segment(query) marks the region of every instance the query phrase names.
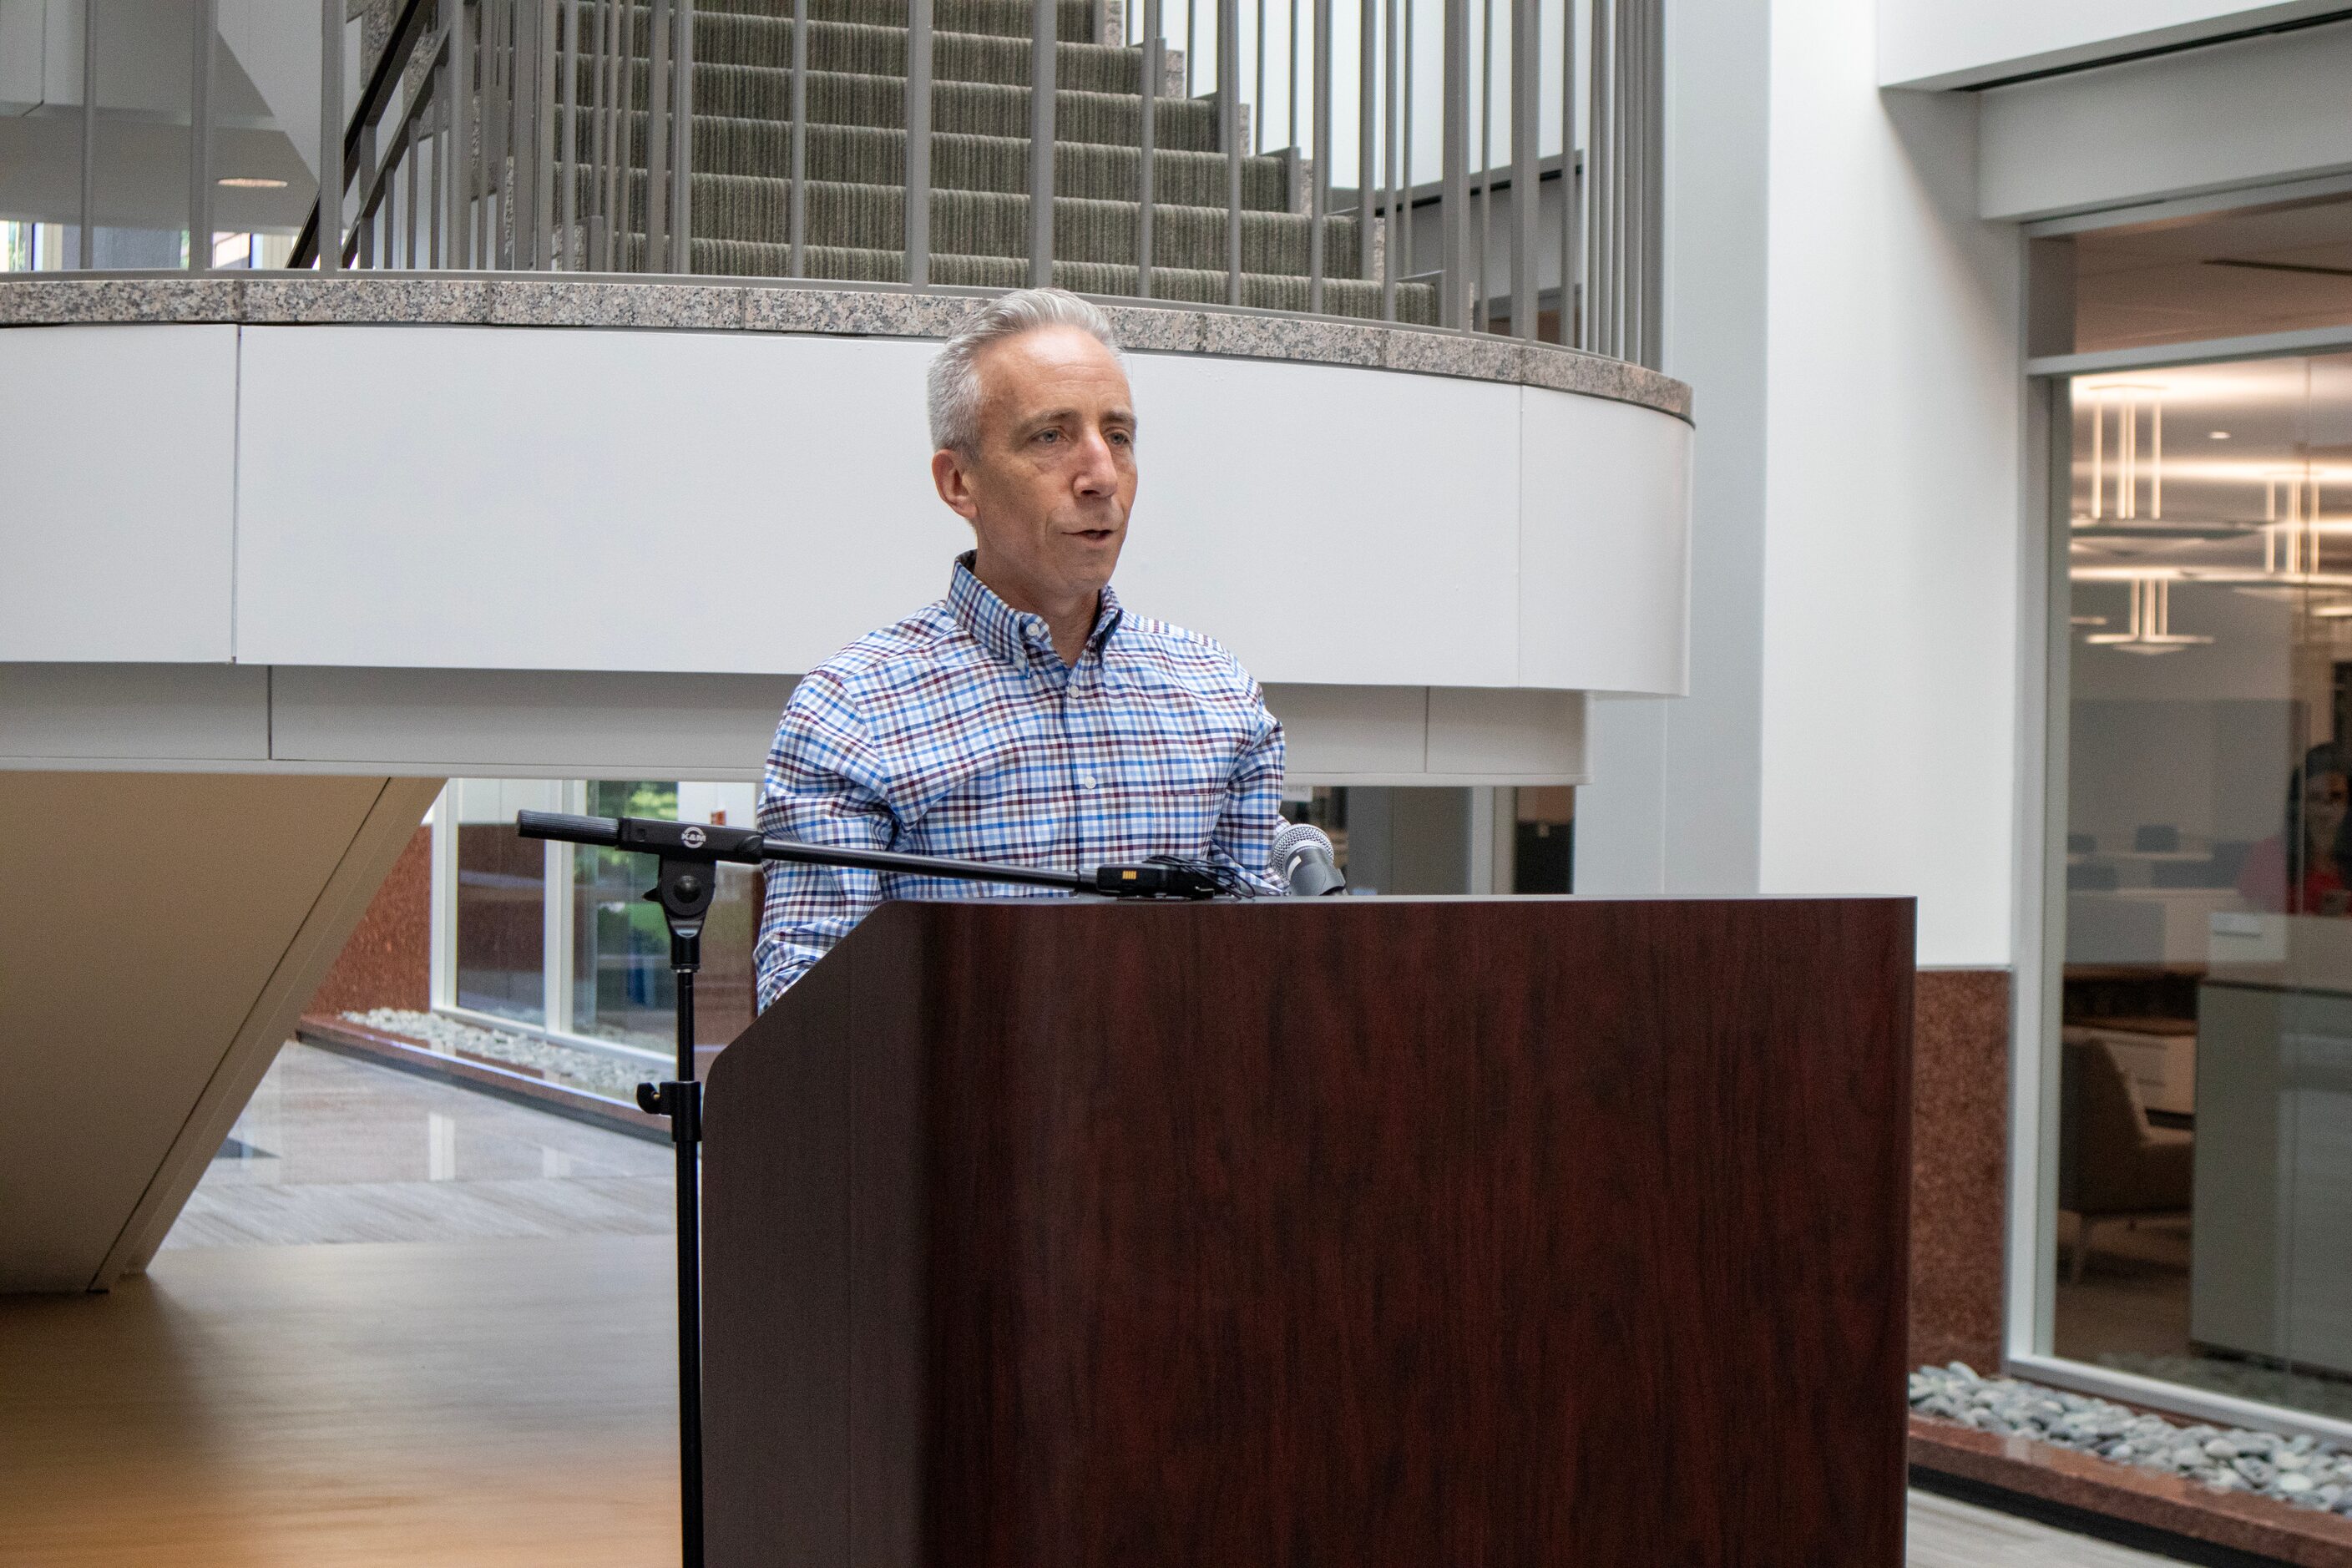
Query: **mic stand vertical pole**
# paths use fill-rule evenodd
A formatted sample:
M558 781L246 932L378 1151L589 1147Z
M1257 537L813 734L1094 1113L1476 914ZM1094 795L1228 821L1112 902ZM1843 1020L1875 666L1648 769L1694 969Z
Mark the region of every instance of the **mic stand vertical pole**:
M676 1153L681 1514L682 1560L686 1568L700 1568L704 1561L701 1420L698 1208L698 1155L701 1097L695 1056L694 978L699 967L699 940L714 891L717 868L709 863L663 858L656 888L645 896L662 906L669 931L676 991L677 1066L675 1081L639 1085L636 1097L642 1110L669 1118Z

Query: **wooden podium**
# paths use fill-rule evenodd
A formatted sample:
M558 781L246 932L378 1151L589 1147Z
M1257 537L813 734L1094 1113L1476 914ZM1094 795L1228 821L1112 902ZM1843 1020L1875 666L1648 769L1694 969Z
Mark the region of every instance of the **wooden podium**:
M1755 1564L1895 1568L1904 1554L1911 901L1342 899L1202 905L1002 900L885 905L719 1058L709 1082L705 1391L709 1562L718 1564L1431 1568Z

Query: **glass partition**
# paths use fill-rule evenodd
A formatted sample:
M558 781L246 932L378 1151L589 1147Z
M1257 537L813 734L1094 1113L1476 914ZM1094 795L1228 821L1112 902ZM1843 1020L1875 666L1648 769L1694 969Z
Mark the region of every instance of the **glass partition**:
M515 813L522 809L561 810L560 786L542 781L465 780L453 782L457 836L455 903L456 948L455 1001L461 1007L529 1023L546 1023L544 961L549 847L520 838L514 830Z
M2069 648L2061 1037L2046 1112L2058 1121L2053 1352L2063 1357L2337 1417L2352 1418L2352 355L2275 359L2075 378L2070 390Z

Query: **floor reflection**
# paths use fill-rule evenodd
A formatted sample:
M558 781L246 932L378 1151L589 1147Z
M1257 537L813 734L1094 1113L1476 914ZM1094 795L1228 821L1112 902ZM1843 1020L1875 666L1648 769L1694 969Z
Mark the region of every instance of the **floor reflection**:
M672 1159L668 1147L291 1042L282 1051L164 1243L165 1249L343 1242L438 1241L561 1236L667 1234L672 1227Z

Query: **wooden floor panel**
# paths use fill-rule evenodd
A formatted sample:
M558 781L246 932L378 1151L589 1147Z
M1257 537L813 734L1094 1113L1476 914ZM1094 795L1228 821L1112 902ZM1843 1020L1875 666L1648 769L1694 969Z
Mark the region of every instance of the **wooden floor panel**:
M650 1564L674 1559L676 1534L671 1246L667 1237L604 1237L450 1245L355 1245L176 1250L109 1296L0 1300L0 1476L6 1476L0 1563L191 1568L436 1563Z

